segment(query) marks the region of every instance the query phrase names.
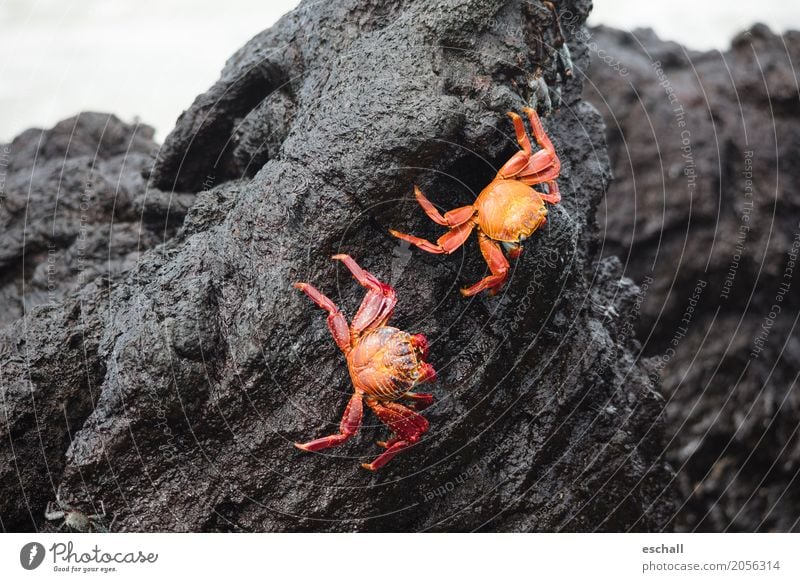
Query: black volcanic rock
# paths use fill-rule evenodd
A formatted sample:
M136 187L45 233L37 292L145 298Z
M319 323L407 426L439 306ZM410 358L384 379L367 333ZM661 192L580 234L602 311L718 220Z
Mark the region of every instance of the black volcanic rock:
M586 74L585 95L605 116L615 179L599 212L605 254L622 256L625 274L648 288L641 301L638 334L655 373L661 375L669 422L669 457L677 471L682 498L675 520L679 529L709 531L800 531L800 337L797 326L800 303L797 257L800 246L800 97L795 66L800 62L800 32L775 35L762 25L736 36L728 51L695 52L657 38L651 30L627 33L606 28L592 29L591 42L606 58L594 60Z
M59 123L50 130L29 129L0 150L4 155L0 162L3 180L0 184L0 275L0 327L9 324L37 306L60 303L65 294L102 275L115 275L128 270L137 262L140 253L154 246L175 230L160 216L151 215L143 222L140 198L145 191L146 175L152 166L157 146L152 140L153 129L145 125L124 123L114 116L100 113L83 113Z
M92 280L53 305L38 309L0 332L1 382L8 412L0 423L0 512L5 530L42 528L44 506L60 490L62 501L89 511L103 502L116 531L462 531L604 531L664 529L672 514L669 468L662 458L662 400L634 355L633 314L638 292L614 258L599 261L594 215L610 175L599 115L581 99L581 82L558 75L557 36L550 12L539 1L451 0L444 2L306 2L233 55L218 82L183 114L160 153L149 184L132 193L144 217L168 223L173 190L186 214L180 231L143 255L125 275ZM301 453L291 443L334 431L352 387L344 363L324 324L324 314L290 286L296 280L312 281L352 315L364 292L329 256L344 251L398 290L395 325L428 336L439 379L432 389L437 401L425 414L432 426L424 440L375 474L358 466L380 452L373 442L387 431L369 414L358 438L325 454ZM543 118L563 162L561 205L553 207L546 227L532 237L501 295L464 300L456 290L482 277L486 270L474 239L450 258L411 252L386 232L392 226L433 238L440 233L410 197L416 182L444 209L468 203L518 147L505 112L531 104L540 72L548 84L555 109ZM558 3L571 20L567 31L581 30L591 2L576 0ZM569 40L577 64L585 68L589 54L582 42Z

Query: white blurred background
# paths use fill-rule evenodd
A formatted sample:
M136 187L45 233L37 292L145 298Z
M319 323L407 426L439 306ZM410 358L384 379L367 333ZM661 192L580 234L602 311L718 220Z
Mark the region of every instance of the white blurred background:
M156 128L159 142L169 132L180 112L215 81L225 61L234 51L297 4L299 0L0 0L0 142L7 141L27 127L49 127L59 120L83 110L112 112L128 122L136 117ZM733 34L759 20L779 33L789 28L800 29L800 0L596 0L590 24L604 24L625 29L652 27L664 39L676 40L694 49L726 49Z

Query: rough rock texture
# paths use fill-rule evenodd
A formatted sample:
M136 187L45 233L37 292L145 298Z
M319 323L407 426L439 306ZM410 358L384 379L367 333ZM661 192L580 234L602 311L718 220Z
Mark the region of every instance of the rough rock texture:
M638 292L614 258L598 262L594 215L609 177L600 116L581 100L580 80L561 81L554 51L558 42L550 13L540 2L453 0L439 3L355 1L304 4L233 55L217 84L197 99L168 137L152 176L158 216L173 190L197 197L177 235L144 255L126 276L91 281L60 303L35 310L0 333L5 414L0 424L0 512L5 530L42 528L44 507L60 487L62 501L89 511L103 501L116 530L138 531L621 530L664 529L672 513L660 420L663 402L633 355L632 319L613 315L632 312ZM439 380L432 389L438 401L425 412L433 428L423 441L375 474L358 466L380 452L373 442L387 433L370 414L358 438L325 454L300 453L290 443L334 431L351 388L343 361L324 324L325 315L289 285L296 280L312 281L352 314L364 291L328 257L343 250L398 289L397 326L428 335ZM544 119L562 160L562 204L552 209L547 226L530 239L501 297L463 300L456 289L486 274L475 240L449 258L412 252L386 233L389 225L433 238L441 234L410 198L416 182L444 209L469 202L517 148L506 113L532 102L537 71L542 71L557 109ZM579 28L591 3L578 0L558 4ZM576 62L586 68L588 53L581 42L571 43Z
M157 146L152 140L153 129L143 125L127 125L112 115L96 113L84 113L61 122L49 130L28 130L0 149L0 194L0 303L0 327L9 324L37 305L60 303L66 293L101 275L113 275L132 268L141 252L155 245L172 231L161 217L150 213L142 221L141 193L145 190L146 173L152 165Z
M106 293L111 285L136 266L143 252L175 234L177 220L186 212L187 196L170 196L153 189L146 192L146 181L157 149L150 126L125 124L111 114L83 113L46 130L30 129L0 148L0 331L5 336L0 345L0 387L3 391L2 432L6 440L0 472L3 485L2 526L13 526L15 517L31 510L28 496L39 497L56 486L64 467L64 452L69 445L69 432L78 428L92 409L93 386L100 373L96 342L108 315ZM41 519L38 500L28 528ZM157 208L166 199L171 200L170 208ZM44 385L50 386L50 391L38 391ZM30 314L30 318L18 321L23 314Z
M590 45L601 52L588 71L584 95L600 109L606 120L615 180L598 214L604 233L604 253L623 257L625 274L647 287L640 301L639 337L656 373L661 373L669 420L669 457L677 471L682 498L675 521L680 529L710 531L800 531L800 385L800 338L798 334L800 221L800 99L796 69L800 59L800 32L777 36L761 25L735 38L728 52L693 53L674 43L661 41L649 30L626 33L605 28L593 29Z

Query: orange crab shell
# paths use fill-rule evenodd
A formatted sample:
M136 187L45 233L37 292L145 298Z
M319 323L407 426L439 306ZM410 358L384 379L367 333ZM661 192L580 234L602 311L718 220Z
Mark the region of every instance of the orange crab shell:
M546 222L547 208L536 190L518 180L494 180L481 192L473 205L476 209L478 228L490 238L499 242L517 243L526 239Z
M360 337L347 357L348 366L354 386L368 395L385 400L394 400L400 398L417 384L434 380L436 375L432 366L425 361L428 354L428 346L426 338L420 334L413 335L393 327L384 326Z

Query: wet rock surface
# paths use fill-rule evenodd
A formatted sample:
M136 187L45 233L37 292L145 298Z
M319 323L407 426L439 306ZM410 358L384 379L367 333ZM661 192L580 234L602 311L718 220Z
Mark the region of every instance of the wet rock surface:
M4 530L52 528L43 519L44 506L60 491L62 502L94 513L102 500L116 531L606 531L663 529L674 512L660 416L664 403L635 354L632 313L639 293L615 258L599 259L594 215L610 175L600 116L581 100L581 80L560 76L551 11L539 2L456 1L444 2L359 2L305 3L232 56L217 83L184 113L160 153L147 185L135 187L141 216L167 223L173 195L185 216L178 230L118 275L95 279L0 330L5 415L0 423L0 513ZM290 286L295 280L311 281L352 315L364 292L329 256L345 251L399 292L394 325L427 335L439 380L431 388L437 402L424 412L432 428L422 441L375 474L358 466L380 453L374 443L388 432L368 413L360 434L347 444L320 454L301 453L291 443L334 432L352 387L343 360L326 327L324 314ZM531 238L501 295L464 300L457 290L487 274L474 239L450 257L412 252L386 232L390 226L433 239L442 234L410 197L417 182L444 210L468 203L518 147L505 113L532 103L537 70L547 82L555 109L543 118L562 160L562 204L552 208L547 225ZM571 21L567 36L580 29L591 3L576 1L558 4ZM577 64L586 69L589 54L581 41L569 41Z
M638 334L655 373L661 375L668 416L669 458L676 470L681 499L674 522L679 529L707 531L798 531L800 524L800 440L798 436L800 347L797 324L800 293L796 260L800 246L800 198L797 157L800 150L800 100L795 66L800 62L800 32L776 35L760 25L736 37L726 52L698 53L659 39L650 30L627 33L605 28L593 29L591 41L604 58L595 59L586 74L585 96L600 109L608 126L608 140L615 179L599 212L605 254L621 256L626 274L642 285Z
M157 146L152 140L153 129L144 125L128 125L108 113L84 113L61 122L49 130L30 129L0 149L1 192L0 224L0 327L9 324L39 305L59 303L66 294L101 275L113 276L132 268L140 253L154 246L176 229L163 220L166 214L143 221L138 197L145 190L146 174L152 165Z

